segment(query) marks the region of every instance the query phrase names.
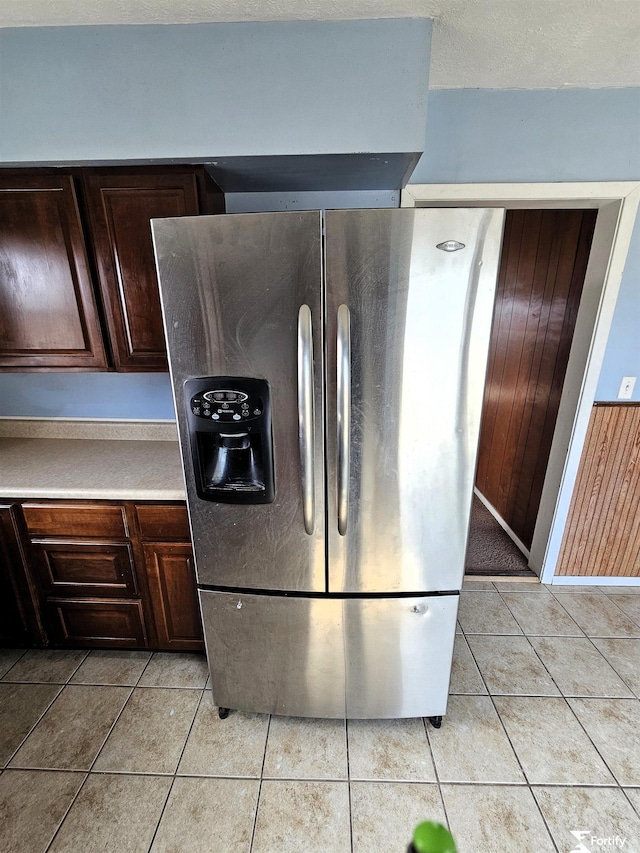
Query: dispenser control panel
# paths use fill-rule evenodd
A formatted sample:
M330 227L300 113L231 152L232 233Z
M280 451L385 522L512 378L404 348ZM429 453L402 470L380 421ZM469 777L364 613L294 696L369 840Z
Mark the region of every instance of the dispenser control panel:
M270 388L267 380L247 377L205 376L185 380L183 387L187 429L191 449L193 480L198 497L206 501L241 504L271 503L275 498L275 480Z
M225 388L218 388L211 390L204 390L191 397L190 404L191 411L194 416L224 423L252 420L262 415L264 408L263 400L259 396L242 391Z

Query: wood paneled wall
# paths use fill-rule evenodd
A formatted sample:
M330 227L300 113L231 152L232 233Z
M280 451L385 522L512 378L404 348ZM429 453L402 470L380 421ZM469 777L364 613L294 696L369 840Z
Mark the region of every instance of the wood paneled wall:
M480 439L476 486L527 548L531 545L550 451L597 212L590 210L508 210L495 305Z
M557 575L586 576L615 576L640 577L640 404L603 404L594 406L582 455L556 572Z

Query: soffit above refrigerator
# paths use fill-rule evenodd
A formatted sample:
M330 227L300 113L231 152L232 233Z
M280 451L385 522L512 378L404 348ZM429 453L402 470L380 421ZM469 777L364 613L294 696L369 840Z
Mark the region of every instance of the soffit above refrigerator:
M205 168L225 193L244 192L302 192L325 191L400 190L406 185L421 155L421 151L407 152L344 154L346 153L224 157L205 163Z

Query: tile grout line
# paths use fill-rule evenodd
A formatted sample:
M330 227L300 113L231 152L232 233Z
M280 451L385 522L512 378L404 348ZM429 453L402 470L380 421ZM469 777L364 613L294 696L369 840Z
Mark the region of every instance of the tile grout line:
M347 773L348 794L349 814L350 847L351 853L353 853L354 849L352 810L352 798L351 783L350 766L349 745L348 720L345 716L344 723L346 753Z
M65 820L76 800L85 783L89 776L89 772L84 770L85 776L79 787L61 818L50 840L44 849L44 853L50 850L51 846L54 842ZM55 772L61 772L60 770Z
M484 685L487 690L487 694L489 699L499 720L510 747L514 755L524 778L526 785L530 787L530 783L521 761L514 747L498 708L495 703L493 694L491 692L488 686L484 675L473 652L470 644L468 644L471 655L477 668Z
M9 674L11 670L26 654L30 650L26 648L22 650L18 649L15 651L22 651L18 658L14 661L0 677L0 681L4 679L5 676Z
M134 686L136 689L139 685L140 681L154 658L156 653L155 651L152 651L137 680Z
M633 635L629 636L629 634L622 636L617 635L613 637L599 637L596 635L592 635L598 638L636 639L640 638L640 625L635 619L631 617L609 596L606 593L598 592L594 595L599 595L606 601L612 603L622 616L634 625L636 630ZM558 604L565 609L561 601L558 600L558 596L565 595L571 595L571 593L564 592L555 594L555 597ZM579 593L579 595L590 595L593 593ZM584 631L585 636L591 636L586 634L586 631Z
M593 641L595 639L608 640L606 639L614 640L633 641L638 639L636 638L627 638L609 637L605 638L597 637L589 637L589 639L598 651L604 658L609 665L628 688L632 694L636 699L640 699L640 690L636 692L636 690L632 687L624 676L620 673L609 659L597 646ZM619 699L624 697L615 697ZM589 698L587 697L578 697L581 698ZM603 697L606 698L614 698L612 697Z
M626 799L629 803L634 811L640 819L640 806L636 806L629 796L626 788L621 786L622 792Z
M194 726L195 722L197 716L205 696L206 689L204 686L201 690L201 695L195 709L193 717L191 722L174 771L172 775L175 777L178 776L178 771L190 736Z
M544 825L548 833L550 839L557 853L561 853L556 842L547 820L545 816L541 806L535 794L533 786L529 785L528 787L530 794L541 817Z
M76 793L69 804L57 826L55 831L45 850L49 851L59 833L70 811L84 787L94 764L113 728L114 721L102 743L99 747L88 770L83 771L85 776ZM70 680L90 654L90 650L88 650L81 662L69 676L66 683L63 688L63 691L68 686L86 686L84 685L70 685ZM129 694L115 720L117 720L122 712L130 697L132 692L131 687ZM62 693L62 689L58 695L59 697ZM63 768L58 768L59 772Z
M152 849L160 824L163 817L172 792L176 778L175 774L171 779L171 783L168 787L167 792L165 797L152 835L149 843L148 852Z
M534 645L532 644L529 636L525 634L525 637L529 646L532 650L534 654L558 691L558 695L561 697L566 698L563 691L541 657L538 653Z
M84 651L84 656L70 673L65 682L36 682L30 681L24 682L18 681L16 682L6 678L16 665L31 651L42 652L52 651L55 652L75 651L71 649L64 649L45 648L33 647L28 649L24 649L19 657L0 678L1 682L7 681L11 683L68 683L73 676L84 662L90 653L90 650L78 649L79 653Z
M445 819L448 829L452 832L451 824L444 799L444 796L434 752L431 744L428 726L429 724L426 718L423 717L422 719L427 741L436 779L436 784L438 788L438 792L442 806Z
M608 665L623 683L631 693L631 697L609 697L591 696L581 696L569 697L572 698L608 698L612 699L625 698L633 698L640 699L640 696L637 696L635 691L609 659L598 647L594 642L594 639L612 639L616 640L621 639L636 639L634 638L610 638L588 637L586 639L589 641L596 651L605 661Z
M77 684L71 685L70 680L89 656L91 651L89 650L76 669L69 675L69 679L63 687L71 686L112 687L124 687L129 689L129 694L115 718L104 739L97 751L91 764L88 770L84 771L86 775L83 781L68 807L53 836L46 849L49 850L54 841L61 829L65 819L84 787L107 741L114 729L134 691L137 684L153 656L153 652L137 680L135 685L93 685ZM57 768L59 772L63 768ZM58 696L63 692L61 690Z
M267 750L269 739L272 716L273 715L269 714L263 754L262 764L260 774L258 793L256 801L256 808L250 840L248 853L252 853L254 844L260 803L266 757Z
M572 706L566 698L565 701L571 712L589 741L593 746L597 754L613 779L616 787L622 790L622 785L604 757L591 737ZM602 699L602 697L569 697L572 698L595 698L601 701L607 701ZM615 701L639 701L632 699L624 699L620 698Z
M13 751L8 760L5 764L3 769L29 769L27 768L10 768L9 764L16 756L18 752L52 706L59 697L66 686L65 684L53 684L59 687L59 691L55 694L34 723L29 729L24 737L20 742L17 748ZM10 682L9 683L19 684L22 682ZM48 684L50 685L53 683L49 682Z
M502 593L499 594L503 603L507 608L525 636L533 635L531 636L574 636L572 635L562 635L536 634L531 632L527 632L520 623L516 615L510 607L508 601L505 600ZM576 627L580 634L577 636L587 636L583 630L573 618L569 612L561 604L551 592L551 594L555 602L564 612L569 619Z
M166 796L156 822L156 825L149 843L148 851L151 851L170 798L177 778L178 769L181 761L198 712L206 691L206 679L205 686L201 690L201 696L196 706L192 720L173 774L166 774L171 776L171 782L168 788ZM141 678L147 667L145 667L139 678ZM152 654L147 666L153 657Z
M550 673L548 673L560 691L560 697L542 697L532 696L528 694L523 698L561 698L565 703L570 710L574 717L577 721L587 737L593 746L598 756L601 760L612 777L617 787L621 788L622 787L618 780L616 776L611 769L594 742L579 719L576 713L568 701L568 698L611 698L609 697L566 697L553 678ZM499 717L507 735L510 744L520 765L520 760L510 739L507 732L497 707L494 701L494 694L490 693L491 699L495 709ZM564 610L572 621L574 621L578 628L578 629L582 631L582 629L569 613L565 609L562 605L561 602L557 602L560 607ZM473 652L471 648L470 644L468 644L472 655L484 682L484 677ZM528 634L523 631L523 635L526 637L537 656L541 661L542 665L546 667L533 646L530 642ZM508 602L505 601L504 603L512 614L512 615L518 626L522 628L516 617L513 613L509 607ZM521 764L521 768L524 774L528 784L530 788L533 783L531 783ZM585 632L583 632L583 637L578 638L580 639L585 638L591 640L591 638L587 636ZM571 639L568 636L567 639ZM501 695L500 693L495 695ZM502 695L508 695L507 693Z
M492 705L497 715L506 737L522 773L526 783L526 787L537 808L549 837L553 846L558 853L558 848L542 811L533 791L531 783L519 756L512 742L498 708L495 703L493 695L489 689L481 669L469 644L468 644L472 656L487 690ZM529 638L523 630L523 634L529 643ZM513 618L516 619L516 623L520 626L514 614L512 613ZM503 602L507 607L507 603Z
M25 736L11 755L5 765L3 769L36 769L62 771L67 772L62 768L9 768L9 763L13 760L28 738L31 735L47 713L60 696L65 688L70 685L70 680L90 654L90 650L87 650L84 656L77 666L69 675L66 682L26 682L0 681L0 683L12 684L41 685L51 686L52 685L59 686L59 690L47 705L41 714L30 728ZM30 650L25 649L23 653L10 669L4 675L8 675L10 671ZM72 771L75 772L89 772L87 771Z
M521 630L541 663L565 700L568 698L632 698L630 697L580 696L573 696L567 697L565 693L555 679L531 642L531 637L567 639L587 639L628 688L635 697L635 693L623 677L618 673L608 659L604 656L593 642L593 639L629 639L627 638L600 638L587 635L559 601L554 597L556 602L576 625L579 630L582 631L582 636L546 634L532 634ZM522 628L515 615L509 606L508 601L503 601L509 609L520 628ZM532 694L495 694L498 695L534 695Z
M135 687L127 685L125 687L129 689L129 693L120 710L116 716L107 734L103 740L87 772L91 773L106 743L123 713L134 691Z
M610 594L604 593L608 600L612 602L619 611L628 619L635 624L640 633L640 621L637 619L629 615L615 600ZM632 595L636 595L633 592Z
M498 718L507 740L523 776L525 781L524 783L529 790L532 796L531 787L529 780L521 761L513 745L499 711L495 703L493 695L489 689L484 675L472 650L471 645L467 642L468 647L472 658L475 664L481 679L487 691L487 695ZM479 784L476 781L469 784ZM483 783L486 784L494 784L492 783Z

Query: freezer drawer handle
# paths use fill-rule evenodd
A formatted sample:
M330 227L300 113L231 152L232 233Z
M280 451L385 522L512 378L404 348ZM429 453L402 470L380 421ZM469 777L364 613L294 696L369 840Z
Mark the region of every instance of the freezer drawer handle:
M347 531L349 487L350 455L350 421L351 399L351 359L350 314L349 308L344 304L338 307L337 320L337 453L338 527L339 534L344 536Z
M312 318L309 306L304 304L299 308L298 323L298 403L299 437L303 501L304 526L307 534L312 535L314 531L315 519L314 438L314 386L313 353Z

